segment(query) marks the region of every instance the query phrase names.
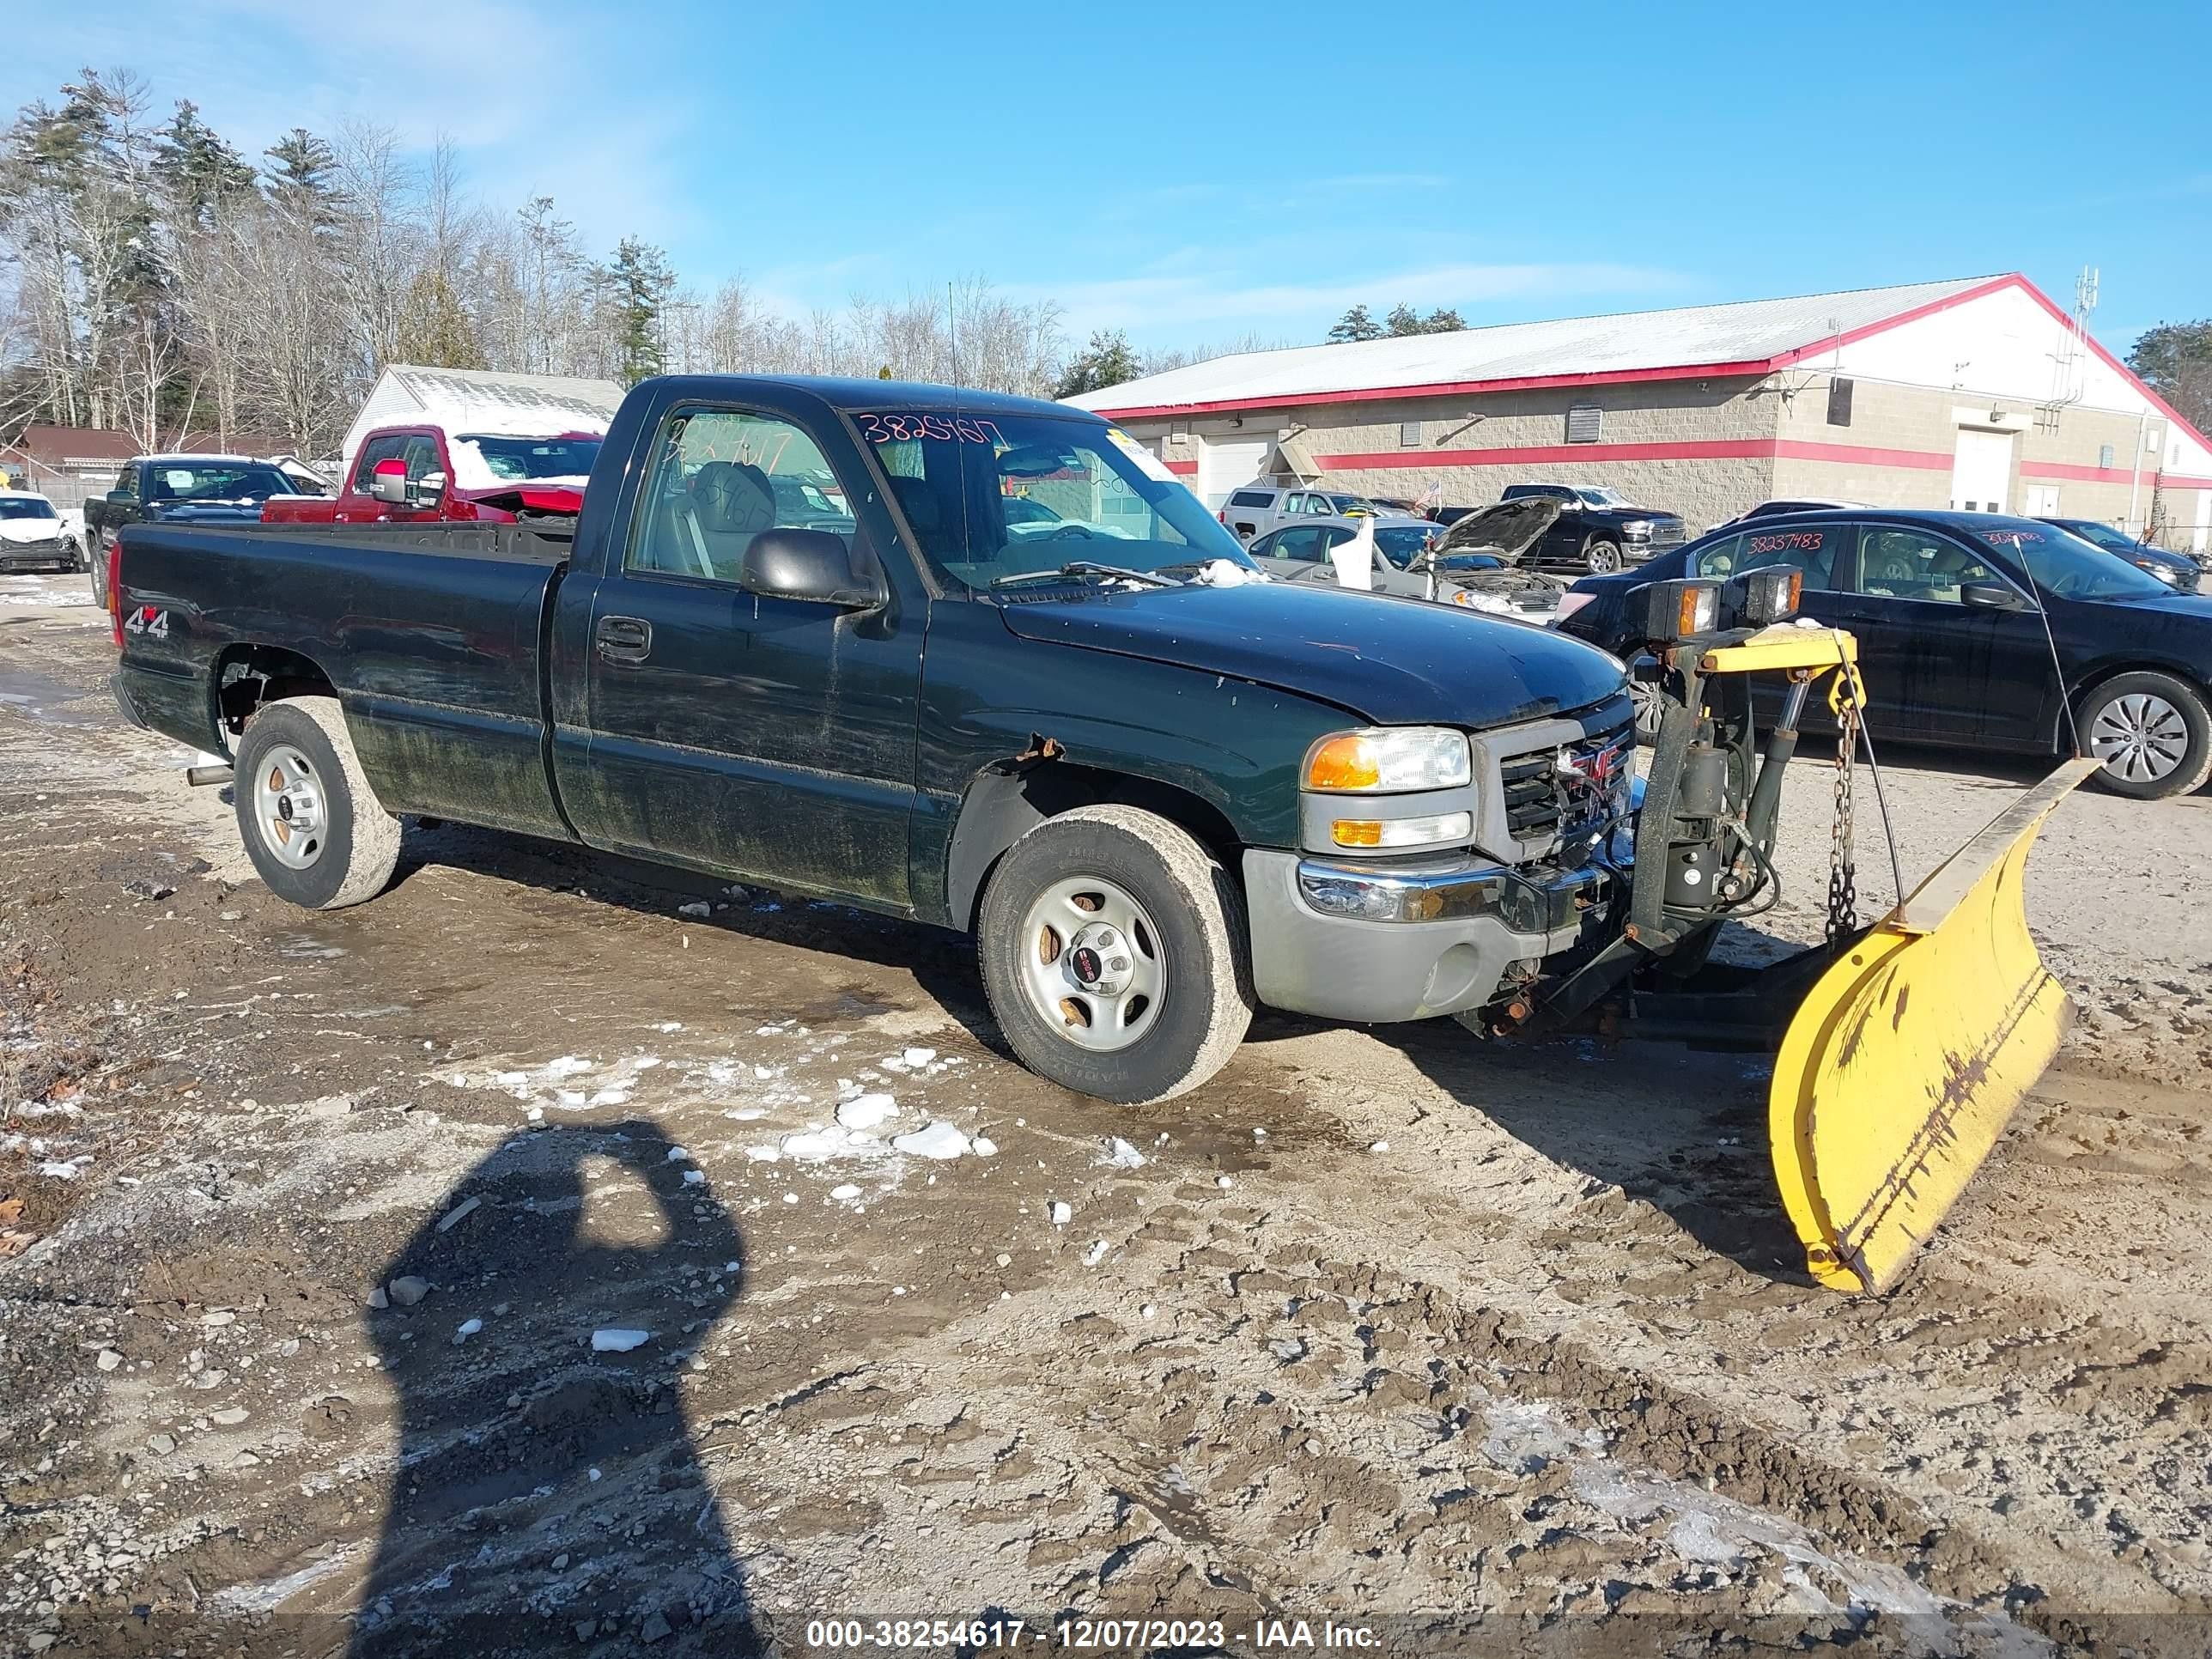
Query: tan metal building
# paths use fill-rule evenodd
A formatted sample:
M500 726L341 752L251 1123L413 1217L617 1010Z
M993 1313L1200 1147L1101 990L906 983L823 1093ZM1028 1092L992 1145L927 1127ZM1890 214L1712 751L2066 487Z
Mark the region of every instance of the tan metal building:
M1366 493L1470 506L1495 500L1505 484L1535 479L1613 486L1639 504L1680 513L1695 531L1773 496L1815 495L1887 505L2062 514L2148 529L2166 545L2203 550L2212 537L2212 445L2022 276L2006 275L1833 294L1534 323L1225 356L1071 398L1120 422L1217 508L1239 484L1317 480Z

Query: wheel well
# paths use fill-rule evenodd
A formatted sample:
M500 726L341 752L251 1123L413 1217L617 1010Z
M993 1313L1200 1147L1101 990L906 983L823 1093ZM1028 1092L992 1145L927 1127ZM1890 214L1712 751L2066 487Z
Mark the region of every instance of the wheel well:
M234 736L241 732L247 719L264 703L300 696L335 695L335 686L319 665L301 654L278 647L256 645L229 647L219 657L215 672L219 717L223 727Z
M2100 669L2069 690L2067 703L2077 720L2085 710L2089 699L2100 688L2114 679L2132 673L2153 673L2177 681L2195 693L2209 708L2212 709L2212 689L2200 675L2171 665L2158 663L2124 663ZM2062 726L2051 732L2053 748L2063 751L2069 749L2070 734Z
M1019 775L986 774L967 793L957 823L949 860L947 907L954 926L972 932L982 892L994 865L1023 834L1048 819L1079 807L1109 804L1126 805L1156 812L1187 830L1205 847L1240 885L1243 842L1224 813L1193 793L1158 781L1055 760Z

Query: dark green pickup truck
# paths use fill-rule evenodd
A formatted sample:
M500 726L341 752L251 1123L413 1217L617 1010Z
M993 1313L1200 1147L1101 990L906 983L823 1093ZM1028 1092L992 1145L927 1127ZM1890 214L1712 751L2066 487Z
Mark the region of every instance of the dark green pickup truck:
M1620 938L1628 897L1632 714L1618 660L1544 629L1425 603L1267 581L1199 501L1138 444L1094 416L1048 403L883 382L688 376L641 384L609 432L572 536L521 526L128 527L112 572L120 701L132 720L198 747L232 755L244 842L270 888L302 906L332 908L374 896L392 872L404 813L494 825L975 932L989 1000L1011 1045L1042 1074L1110 1101L1157 1100L1204 1081L1237 1046L1255 1003L1363 1023L1457 1014L1474 1024Z

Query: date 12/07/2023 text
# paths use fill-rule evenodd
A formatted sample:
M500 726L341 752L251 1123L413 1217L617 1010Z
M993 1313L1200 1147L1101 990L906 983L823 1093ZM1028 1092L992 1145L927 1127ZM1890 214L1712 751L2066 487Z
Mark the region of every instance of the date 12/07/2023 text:
M1217 1620L1066 1619L1040 1625L1016 1620L866 1620L849 1619L811 1620L805 1627L805 1645L811 1650L832 1651L945 1648L1012 1650L1035 1644L1078 1652L1140 1651L1160 1648L1247 1646L1258 1650L1312 1649L1368 1650L1380 1645L1377 1633L1366 1626L1329 1620L1265 1620L1241 1628Z

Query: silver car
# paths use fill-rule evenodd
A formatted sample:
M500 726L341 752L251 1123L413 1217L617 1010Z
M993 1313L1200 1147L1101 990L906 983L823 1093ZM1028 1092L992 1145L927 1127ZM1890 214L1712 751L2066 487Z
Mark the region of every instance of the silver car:
M1518 548L1485 545L1480 552L1454 551L1443 546L1443 528L1423 519L1376 517L1374 535L1376 553L1370 591L1399 597L1421 599L1532 620L1547 619L1568 584L1553 577L1514 567ZM1259 568L1276 580L1334 585L1339 578L1329 552L1358 533L1347 523L1325 522L1287 526L1254 539L1247 552Z
M1248 543L1283 526L1331 523L1352 526L1360 514L1409 522L1425 522L1382 507L1355 493L1326 489L1312 485L1282 488L1255 483L1233 491L1218 516L1239 540Z

